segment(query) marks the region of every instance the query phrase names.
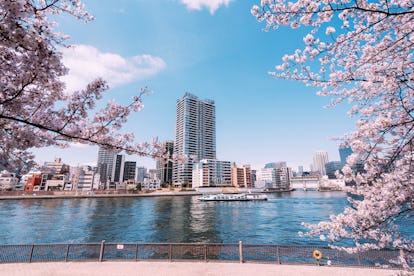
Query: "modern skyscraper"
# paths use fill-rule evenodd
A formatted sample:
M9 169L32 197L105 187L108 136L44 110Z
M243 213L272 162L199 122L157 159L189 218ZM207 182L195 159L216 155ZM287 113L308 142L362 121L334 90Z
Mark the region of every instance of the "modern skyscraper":
M123 177L123 181L130 180L131 180L135 181L136 175L136 162L132 161L126 161L124 164L124 170Z
M175 163L173 166L173 184L177 186L186 187L191 187L192 183L192 177L193 163L196 163L203 159L216 159L216 146L215 123L215 105L213 100L201 99L189 93L185 93L182 99L177 100L176 109L176 122L175 137L174 152L179 155L188 155L191 159L183 164Z
M123 181L124 165L125 159L125 155L117 154L113 164L112 175L111 180L114 182L118 183L122 183Z
M97 163L98 171L100 175L100 182L104 184L104 186L109 179L110 181L112 174L112 170L114 161L116 154L116 153L100 147L98 153L98 159ZM106 188L105 186L103 187Z
M328 158L328 153L325 151L316 151L313 157L313 165L312 167L315 172L319 172L322 175L326 175L325 164L329 161Z
M161 181L161 186L166 187L172 184L173 164L174 163L170 160L160 160L156 162L157 174L158 179ZM172 141L168 141L164 142L164 148L170 159L172 158L174 147L174 142Z
M347 162L347 160L346 160L348 156L350 156L353 152L351 148L349 147L342 147L344 148L339 148L340 161L341 161L343 167Z
M330 161L325 164L326 175L327 175L329 179L336 179L336 171L338 171L342 170L343 166L342 162L340 161Z
M145 178L147 173L147 169L144 167L137 167L137 177L136 181L139 183L143 183L143 182Z

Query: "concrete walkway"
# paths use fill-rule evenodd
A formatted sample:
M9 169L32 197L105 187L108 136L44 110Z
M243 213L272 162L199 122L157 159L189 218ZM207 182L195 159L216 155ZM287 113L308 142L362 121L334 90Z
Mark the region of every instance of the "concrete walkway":
M30 263L0 264L0 275L15 276L108 276L114 275L119 276L135 275L143 276L147 275L156 276L160 275L171 276L177 275L182 276L204 275L209 276L257 276L266 275L289 276L299 275L330 276L371 276L394 275L399 271L393 270L341 267L307 266L266 264L248 263L241 264L237 263L222 263L210 262L206 263L198 262L94 262L72 262L64 263Z

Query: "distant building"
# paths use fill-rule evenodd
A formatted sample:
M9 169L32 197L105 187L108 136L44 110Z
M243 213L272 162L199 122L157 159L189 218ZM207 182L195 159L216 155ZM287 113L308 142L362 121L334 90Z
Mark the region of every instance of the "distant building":
M87 166L83 167L79 167L75 168L74 174L73 174L71 182L72 186L72 190L77 190L81 191L86 190L86 191L94 189L95 177L99 177L99 173L97 175L93 169Z
M260 169L257 173L257 180L255 184L255 188L265 188L270 189L285 190L290 188L290 181L292 176L292 172L291 168L285 167L280 168L264 168Z
M173 166L173 185L183 187L191 187L193 178L192 176L193 168L193 163L197 163L203 159L207 159L212 160L216 159L216 144L215 121L215 105L213 100L203 100L189 93L185 93L182 99L177 100L176 109L176 122L175 135L174 152L178 155L186 155L193 159L182 164L177 162Z
M16 174L7 172L8 171L4 171L0 173L0 190L14 190L19 181L19 180L16 176Z
M342 170L343 166L343 163L340 161L330 161L325 164L325 168L326 174L327 175L329 179L336 179L336 171L338 171Z
M126 161L124 164L123 181L125 181L130 180L135 181L136 177L136 162L132 161Z
M339 153L342 165L342 167L346 165L347 163L347 157L354 153L350 147L345 147L343 148L339 148ZM352 170L356 173L364 173L365 171L364 167L364 163L360 158L358 162L357 160L357 163L352 166L351 165Z
M298 177L302 176L304 171L303 166L298 166L298 170L297 175Z
M111 182L120 183L123 181L124 168L125 156L126 155L118 154L117 154L114 161L113 166L112 173Z
M151 169L150 169L146 175L143 182L142 181L141 188L143 190L156 190L161 188L160 181L157 176L157 170Z
M70 166L66 164L62 163L62 161L60 157L56 157L54 160L54 162L45 162L43 170L48 173L55 174L68 174L70 169Z
M100 147L98 153L98 159L97 164L98 170L100 177L100 181L105 189L106 187L107 189L107 183L114 180L111 179L112 175L113 167L115 159L117 154L107 149Z
M232 184L234 187L247 188L252 188L252 177L250 165L245 165L241 167L238 167L234 164L232 164L231 170Z
M137 167L137 177L136 181L137 183L141 183L143 182L145 177L146 177L147 171L148 170L144 167Z
M312 167L313 171L318 172L319 172L321 176L326 175L325 166L326 163L329 162L328 155L329 154L325 151L316 151L313 157L313 165Z
M255 170L251 170L251 179L252 187L255 187L255 184L257 180L257 171Z
M27 192L31 192L36 190L40 190L40 186L42 181L42 177L41 172L34 172L29 176L27 177L27 181L25 187L25 191Z
M167 153L169 160L158 160L156 163L157 173L158 179L160 179L162 187L166 187L172 185L173 167L173 162L172 160L174 148L174 142L172 141L167 141L165 142L164 143L164 148L166 153Z
M192 178L193 188L205 187L232 186L231 161L221 161L214 159L203 159L193 165Z
M50 191L57 190L64 190L65 186L65 185L69 183L69 179L68 175L64 174L55 174L45 173L41 175L41 181L40 186L37 187L38 190ZM36 190L36 186L35 189L33 190Z
M342 168L347 162L347 157L351 155L353 152L351 148L349 147L342 147L344 148L339 148L339 152L340 160L342 164Z
M280 168L287 167L287 163L284 161L280 161L282 162L274 162L265 164L264 168Z

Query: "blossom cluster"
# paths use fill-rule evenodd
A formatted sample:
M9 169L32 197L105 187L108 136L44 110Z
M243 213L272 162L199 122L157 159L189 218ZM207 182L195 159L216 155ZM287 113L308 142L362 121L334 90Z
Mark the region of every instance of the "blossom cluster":
M282 57L282 62L271 75L278 78L298 80L319 88L318 95L330 97L329 108L347 100L352 106L348 114L357 120L355 130L343 137L343 143L351 146L354 153L348 160L348 166L344 168L343 177L355 184L350 191L360 199L350 199L351 207L345 209L342 214L332 215L330 221L308 226L311 230L309 234L327 236L334 245L344 239L352 239L356 246L347 250L361 250L373 248L396 247L412 251L414 247L413 240L402 238L393 221L412 215L414 203L414 164L413 160L414 142L414 2L403 0L299 0L295 1L275 0L263 0L260 4L252 7L251 11L257 20L266 24L265 30L277 29L284 25L293 28L303 27L309 30L303 39L304 47ZM359 162L363 162L365 172L356 174L349 168Z
M88 22L94 18L83 9L83 5L80 0L0 0L0 147L0 164L7 168L16 168L33 164L33 156L29 150L35 147L58 146L65 147L74 142L97 145L116 151L124 150L128 153L154 157L163 157L165 151L156 140L149 143L135 143L133 133L120 133L119 131L131 113L139 111L143 108L142 97L152 93L145 87L125 106L110 101L103 109L96 110L96 104L102 97L102 93L109 88L104 80L98 78L90 83L82 90L65 93L65 85L60 79L68 72L62 62L62 56L58 49L69 46L65 44L67 37L54 31L55 22L51 22L48 18L55 18L62 13L70 14L76 18Z

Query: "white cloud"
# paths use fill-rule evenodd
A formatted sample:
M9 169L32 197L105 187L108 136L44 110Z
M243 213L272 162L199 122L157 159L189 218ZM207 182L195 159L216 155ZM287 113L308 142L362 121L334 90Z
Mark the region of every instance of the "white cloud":
M69 145L70 147L79 148L87 148L91 146L87 144L77 143L79 142L73 142L75 143L70 143Z
M213 13L222 5L228 6L227 5L233 0L181 0L181 4L182 3L186 5L188 9L195 10L200 10L204 7L208 8L211 14L215 14Z
M162 71L167 66L162 58L145 54L136 56L129 58L125 58L117 54L111 53L105 53L90 45L76 45L62 50L63 56L63 63L69 70L68 74L61 79L66 83L68 93L85 88L88 83L98 77L100 77L107 81L110 87L118 86L127 83L137 80L143 80Z

